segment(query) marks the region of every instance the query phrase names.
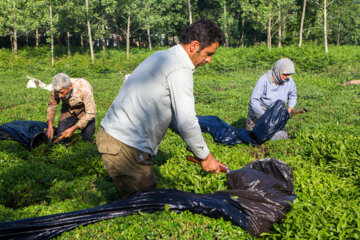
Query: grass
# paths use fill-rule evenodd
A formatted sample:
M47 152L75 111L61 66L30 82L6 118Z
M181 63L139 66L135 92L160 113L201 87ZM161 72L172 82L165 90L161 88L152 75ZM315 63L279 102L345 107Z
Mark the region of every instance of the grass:
M240 49L220 49L215 55L212 63L196 71L194 84L197 115L217 115L236 128L244 128L250 95L257 79L280 57L288 57L294 60L297 74L292 76L296 83L299 97L297 107L307 107L310 112L290 118L287 127L291 140L285 141L268 142L258 147L245 145L227 146L216 144L208 133L203 135L213 155L232 169L238 169L253 160L266 157L275 157L285 162L293 168L295 191L298 196L285 220L275 225L270 233L263 235L268 239L360 239L360 162L360 119L358 106L360 102L360 86L354 85L342 87L341 83L353 79L360 79L360 48L355 46L330 47L328 56L324 54L320 46L308 45L301 49L294 47L274 48L270 53L262 46ZM80 142L81 136L76 133L69 147L43 145L29 152L14 141L0 141L0 222L85 209L117 200L114 185L104 169L101 159L94 144ZM66 58L64 49L58 49L55 67L49 66L48 47L37 49L28 48L21 50L16 61L9 50L0 49L0 124L16 120L31 120L46 121L46 110L50 92L40 89L26 89L27 75L37 78L49 84L52 76L61 70L73 77L84 77L92 84L97 107L96 126L98 126L121 86L123 76L135 68L140 61L152 53L146 50L132 52L131 58L126 61L124 52L110 50L105 53L97 51L95 65L90 65L89 56L77 54ZM251 235L229 222L187 212L177 213L164 211L151 214L141 214L103 221L63 233L57 239L252 239ZM208 193L226 188L225 174L214 175L203 172L199 166L186 161L185 143L174 132L168 131L156 157L154 166L158 177L159 188L169 188L198 193Z

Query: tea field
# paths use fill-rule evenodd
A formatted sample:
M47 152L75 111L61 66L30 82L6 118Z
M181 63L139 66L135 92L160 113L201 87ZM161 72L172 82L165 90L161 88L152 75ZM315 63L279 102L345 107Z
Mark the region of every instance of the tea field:
M216 115L237 128L244 128L250 96L257 79L266 71L270 69L277 59L287 57L294 61L297 73L293 75L298 90L298 102L296 108L305 107L310 111L293 117L286 123L290 139L266 143L257 147L241 144L234 146L216 144L210 135L203 134L213 155L232 169L238 169L255 159L274 157L287 163L293 169L295 190L297 197L286 219L275 225L272 230L263 236L267 239L360 239L360 85L340 86L343 82L360 78L360 46L330 46L328 54L319 46L309 44L302 47L291 47L273 48L270 53L265 46L242 48L219 48L210 64L196 70L194 77L194 93L196 101L196 111L198 115ZM94 143L82 143L80 133L76 132L68 146L44 144L30 152L15 141L0 140L0 222L67 212L89 208L115 201L117 197L114 185L105 170ZM95 64L91 64L89 55L81 55L78 49L73 49L73 56L67 58L65 49L57 48L55 65L51 66L49 47L26 48L19 51L19 56L16 60L10 50L0 49L0 124L16 120L29 120L46 121L47 102L51 93L41 88L26 89L27 75L49 84L56 73L63 72L72 77L84 77L92 84L97 107L96 124L97 128L120 88L125 74L129 73L144 59L152 53L145 49L132 49L130 59L126 59L124 51L112 50L102 51L97 48ZM254 239L250 234L222 219L215 219L187 212L177 213L166 211L149 214L141 214L117 218L83 226L62 234L56 239ZM198 193L207 193L226 189L226 174L207 174L198 166L186 160L186 145L179 136L169 130L160 146L158 154L154 159L159 188L174 189Z

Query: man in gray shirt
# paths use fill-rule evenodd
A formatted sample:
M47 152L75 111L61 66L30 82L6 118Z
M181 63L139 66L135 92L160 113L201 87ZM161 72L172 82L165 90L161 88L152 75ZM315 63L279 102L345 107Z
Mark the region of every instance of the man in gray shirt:
M200 127L196 117L193 90L193 73L196 67L209 63L216 50L224 41L224 37L219 27L208 19L201 19L186 28L181 36L179 44L167 50L156 52L145 60L135 69L121 88L117 96L103 119L97 136L96 143L108 173L113 179L120 197L127 197L139 191L152 189L156 188L157 183L151 159L157 153L159 145L164 137L166 132L169 127L181 136L195 156L202 160L201 164L204 171L220 173L220 164L210 152L202 136Z

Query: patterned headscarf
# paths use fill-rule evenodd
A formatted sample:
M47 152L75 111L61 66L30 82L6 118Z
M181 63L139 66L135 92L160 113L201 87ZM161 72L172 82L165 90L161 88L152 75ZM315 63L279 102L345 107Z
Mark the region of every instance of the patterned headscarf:
M275 83L281 85L285 83L280 77L281 74L294 74L295 72L294 64L290 59L286 58L281 58L283 59L278 60L273 67L272 71L271 69L273 79Z

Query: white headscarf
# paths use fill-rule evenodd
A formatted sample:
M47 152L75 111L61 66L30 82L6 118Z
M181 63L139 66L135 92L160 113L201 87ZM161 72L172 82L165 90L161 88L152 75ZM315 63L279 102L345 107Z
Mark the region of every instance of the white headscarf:
M271 69L271 74L273 78L275 83L280 85L284 84L285 81L282 80L280 76L282 74L292 74L296 73L295 71L294 64L290 59L286 58L282 58L275 63L272 70Z

